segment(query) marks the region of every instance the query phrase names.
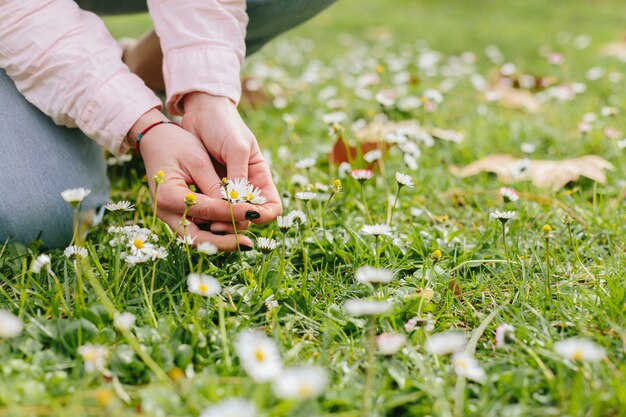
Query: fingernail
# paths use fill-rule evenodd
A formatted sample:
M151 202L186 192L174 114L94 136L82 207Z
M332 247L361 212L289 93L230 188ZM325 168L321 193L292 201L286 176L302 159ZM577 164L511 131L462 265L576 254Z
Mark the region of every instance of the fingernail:
M251 251L253 248L251 246L245 245L239 245L240 250L243 251Z
M221 236L226 235L226 231L213 231L211 232L215 235L217 235Z
M260 218L261 216L259 212L252 210L250 210L245 213L245 218L248 220L254 220Z

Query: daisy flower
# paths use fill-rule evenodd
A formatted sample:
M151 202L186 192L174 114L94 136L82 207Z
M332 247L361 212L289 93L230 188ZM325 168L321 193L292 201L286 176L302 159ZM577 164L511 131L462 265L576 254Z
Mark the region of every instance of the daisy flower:
M305 158L300 160L295 163L295 167L299 169L308 169L314 167L316 163L316 159L314 158Z
M90 189L86 189L81 187L81 188L72 189L68 189L61 192L61 195L64 200L72 205L77 205L83 201L87 195L89 195L91 191Z
M430 332L434 330L435 322L436 321L432 319L432 315L433 314L429 313L426 318L416 317L412 318L406 322L404 327L407 332L413 331L417 327L423 328L426 332Z
M372 170L364 169L357 169L350 172L351 177L362 183L370 179L374 176L374 174Z
M490 213L490 217L493 219L497 219L498 220L503 224L504 224L513 217L515 216L516 212L514 211L509 211L501 212L497 210L493 211L495 212Z
M235 341L235 349L240 359L242 366L248 375L256 382L266 382L275 378L281 374L283 370L282 362L278 348L275 342L270 338L260 331L250 330L243 330L237 337Z
M406 338L403 334L395 333L383 333L377 336L376 341L379 352L384 355L393 355L397 353L404 346L406 342Z
M258 415L257 408L253 403L241 398L228 398L220 402L205 409L201 412L200 417L255 417Z
M88 252L86 248L76 245L72 245L67 247L64 249L64 254L67 258L78 257L84 258L88 256Z
M31 269L32 273L41 273L42 268L45 272L50 273L51 271L51 259L49 255L45 254L41 254L34 260Z
M297 227L297 226L305 224L307 220L306 214L303 212L299 210L292 210L287 216L290 220L293 226Z
M106 347L99 345L87 344L79 347L78 352L84 360L85 371L89 373L97 371L102 371L106 363L106 358L108 352Z
M323 115L322 117L322 121L327 124L331 125L336 124L340 124L346 121L348 117L346 113L341 111L335 111L337 112L328 113Z
M344 178L348 175L351 175L352 169L351 165L347 162L343 162L338 166L337 170L339 178Z
M260 205L266 203L267 199L261 195L261 190L252 184L245 178L237 178L233 179L225 179L222 183L222 197L232 203L246 202L251 204Z
M310 192L306 191L307 192L297 192L296 194L296 198L303 201L308 201L313 200L316 198L318 194L314 192Z
M277 247L278 243L276 240L270 238L262 237L258 237L256 243L256 247L262 252L266 254L271 252Z
M511 324L503 323L496 328L495 335L495 341L496 347L504 347L510 343L514 340L514 333L515 329Z
M221 291L221 286L218 281L214 277L203 274L193 273L188 275L187 280L188 290L192 293L208 297L219 294Z
M452 360L455 372L459 376L481 383L485 381L486 376L485 372L478 363L475 358L460 350L453 355Z
M284 399L306 400L318 397L324 392L328 383L328 375L326 371L320 367L309 365L288 368L274 380L273 389L277 397Z
M17 336L22 332L23 328L23 323L18 317L7 311L0 310L0 339L6 339L13 338Z
M581 338L570 338L556 342L553 347L556 352L565 358L573 361L592 362L596 362L605 358L606 354L606 350L590 340Z
M406 174L400 173L401 172L396 172L395 176L399 187L406 186L410 188L414 188L414 181L412 177Z
M364 225L361 230L361 233L368 235L372 235L377 237L383 235L387 236L391 236L392 229L389 225L385 224L375 224L373 225Z
M110 202L105 205L105 209L111 211L118 211L127 212L134 211L135 209L134 205L129 201L120 201L115 203L111 202Z
M355 316L374 315L378 315L386 313L391 310L392 305L385 301L372 300L364 299L351 299L346 301L343 307L346 313Z
M503 198L504 202L508 203L509 202L514 202L518 200L519 198L519 194L513 189L506 187L502 187L498 190Z
M465 348L467 342L465 334L455 331L448 331L432 335L427 341L424 348L430 353L437 355L444 355L458 352Z
M180 245L185 245L192 246L196 238L189 235L184 235L186 236L178 236L176 240L176 242Z
M114 321L113 323L116 328L123 331L128 331L132 329L136 320L136 316L134 314L127 312L122 313L115 313L114 317Z
M355 273L355 277L356 281L363 283L388 283L392 280L394 275L392 271L387 269L367 266L364 266L357 269Z
M363 157L364 160L369 163L372 163L382 158L382 151L378 149L375 149L364 154Z
M278 216L276 220L280 231L283 233L287 233L293 226L293 218L289 216Z
M209 256L217 254L218 250L216 246L209 242L204 242L199 244L196 248L198 252Z

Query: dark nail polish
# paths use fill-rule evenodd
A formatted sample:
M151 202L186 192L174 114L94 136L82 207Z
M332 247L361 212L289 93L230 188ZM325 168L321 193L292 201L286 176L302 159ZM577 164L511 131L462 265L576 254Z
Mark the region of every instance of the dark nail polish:
M254 220L260 218L261 216L259 212L252 210L250 210L245 213L245 218L248 220Z
M249 251L253 249L251 246L245 245L239 245L240 250L243 251Z
M222 236L226 235L226 231L212 231L213 234L217 235Z

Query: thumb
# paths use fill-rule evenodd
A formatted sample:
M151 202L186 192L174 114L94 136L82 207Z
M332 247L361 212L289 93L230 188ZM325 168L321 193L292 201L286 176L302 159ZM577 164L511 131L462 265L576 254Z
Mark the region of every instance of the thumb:
M242 178L248 178L248 169L250 154L249 149L233 149L226 157L224 161L227 169L227 176L229 179Z

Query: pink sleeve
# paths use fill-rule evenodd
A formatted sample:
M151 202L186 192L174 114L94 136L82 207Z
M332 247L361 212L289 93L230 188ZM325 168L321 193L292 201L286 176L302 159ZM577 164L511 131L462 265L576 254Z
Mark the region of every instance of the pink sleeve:
M164 79L167 91L167 111L175 115L183 113L180 103L185 94L195 91L205 92L214 95L228 97L237 104L241 95L240 71L245 55L245 37L248 20L245 0L148 0L150 12L156 32L160 39L164 56L163 67Z
M60 125L79 128L88 136L114 153L124 152L127 147L123 139L132 126L142 114L154 107L160 107L161 103L154 93L146 87L141 79L131 73L121 60L121 50L98 17L79 8L73 0L0 0L0 68L4 68L25 98Z

